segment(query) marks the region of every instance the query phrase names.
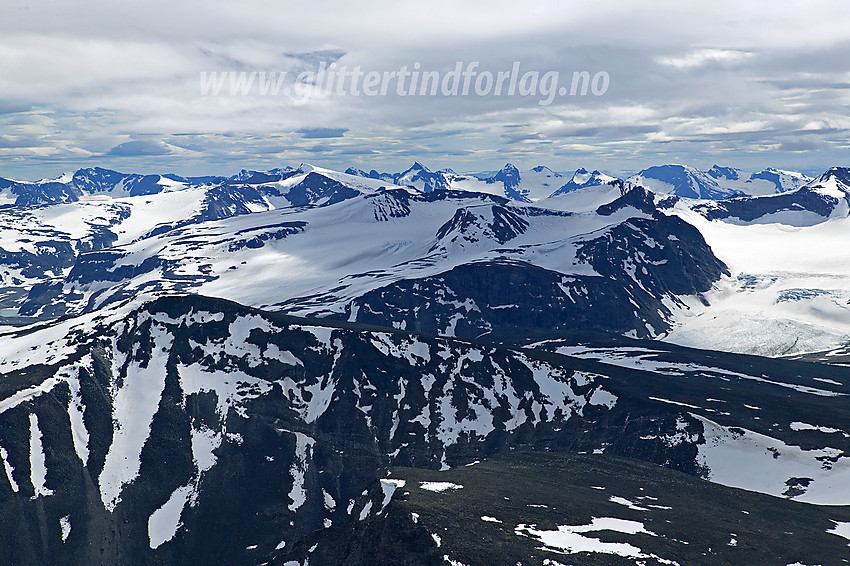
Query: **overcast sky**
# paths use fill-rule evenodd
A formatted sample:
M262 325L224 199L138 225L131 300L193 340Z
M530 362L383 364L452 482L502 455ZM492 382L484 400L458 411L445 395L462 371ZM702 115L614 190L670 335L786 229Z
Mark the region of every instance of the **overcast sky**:
M416 158L433 169L450 167L458 171L492 170L509 161L524 169L542 164L563 172L584 166L619 174L662 163L686 163L706 169L714 163L756 170L770 166L813 172L848 163L850 111L850 3L837 1L586 1L458 1L402 2L158 0L140 2L90 0L84 3L46 2L0 3L0 176L32 179L97 165L127 171L190 174L230 174L242 168L264 169L307 162L328 167L402 171ZM201 92L202 72L307 72L325 63L383 73L406 67L449 73L458 61L495 74L519 62L523 71L559 72L561 86L568 86L573 72L606 73L611 81L602 95L556 96L550 105L540 105L541 95L397 96L394 82L386 96L331 92L306 84L289 95L231 95L227 86L217 95Z

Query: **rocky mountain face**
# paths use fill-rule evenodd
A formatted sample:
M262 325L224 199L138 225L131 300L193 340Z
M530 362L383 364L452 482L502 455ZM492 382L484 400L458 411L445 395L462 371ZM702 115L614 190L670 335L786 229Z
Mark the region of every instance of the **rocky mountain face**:
M711 177L717 180L736 181L740 179L742 171L733 167L721 166L714 164L706 173Z
M0 475L0 513L4 526L0 547L16 563L49 564L210 562L213 558L232 564L251 564L318 529L351 519L352 503L392 464L438 468L461 464L514 447L563 450L571 447L597 448L603 438L566 434L601 419L609 424L610 444L625 415L613 416L618 398L603 387L602 377L538 359L532 354L397 333L317 326L211 299L173 296L144 304L133 303L47 328L4 337L7 354L2 363L4 394L0 416L0 446L6 473ZM694 472L693 452L685 447L676 465ZM662 418L655 426L674 434L676 423ZM28 347L34 340L42 344L35 359Z
M223 178L127 175L99 168L79 170L64 188L83 199L62 199L49 203L18 202L0 210L0 231L4 240L0 245L0 263L5 268L0 274L0 308L14 309L22 316L57 316L68 312L65 302L82 298L76 291L65 296L60 282L68 275L75 280L86 267L74 268L76 264L105 266L104 261L124 255L113 251L113 246L139 241L150 242L169 234L208 222L283 208L331 205L370 191L374 188L351 182L349 177L305 166L299 169L268 172L245 171L229 179ZM121 279L113 273L106 276L106 281L117 282ZM89 199L84 195L108 196L112 199ZM245 238L236 238L232 245L237 248ZM44 183L38 186L49 190L54 184ZM20 193L28 198L42 193ZM117 273L127 274L127 270L118 269Z
M216 186L226 184L233 186L254 186L281 182L303 173L312 167L303 165L299 168L287 167L265 171L243 170L229 177L214 175L184 177L173 174L150 174L126 173L100 167L84 168L55 179L35 181L22 181L0 178L0 205L25 207L77 202L83 195L106 195L118 198L151 195L194 187ZM345 175L370 179L391 184L414 187L425 192L453 189L471 189L463 180L478 180L484 185L475 189L526 202L532 202L585 187L607 184L616 178L595 170L590 172L580 167L565 184L563 175L541 165L522 171L508 162L500 171L473 175L459 175L450 169L433 171L418 161L404 171L393 173L381 173L373 169L368 172L353 167L346 169ZM721 199L738 194L757 196L796 190L815 181L801 173L772 168L748 174L733 168L716 165L704 172L685 165L664 165L647 168L629 179L635 184L640 184L656 192L696 198ZM488 190L487 185L498 188Z
M720 201L736 196L762 196L778 194L797 190L811 184L814 180L800 172L771 168L749 173L730 167L715 165L705 172L686 165L672 164L651 167L641 171L628 179L632 183L641 185L655 192L683 197Z
M347 174L385 181L404 186L411 186L426 192L437 190L464 190L488 193L522 202L534 202L547 198L563 184L563 176L542 164L527 170L521 171L511 163L507 163L500 170L481 173L459 174L450 169L446 169L434 172L419 162L415 162L413 166L401 173L380 173L374 170L368 172L355 168L346 169Z
M0 550L14 564L145 564L225 561L230 564L254 564L294 555L332 526L357 534L360 522L380 515L394 491L380 479L395 465L442 470L513 450L595 452L639 459L729 485L758 478L750 468L729 471L724 450L767 455L749 465L774 468L781 496L809 501L840 500L848 441L827 431L850 429L850 418L842 400L849 392L840 371L824 371L814 365L672 349L666 352L627 346L620 350L566 346L551 339L521 350L345 324L329 326L198 296L174 296L145 301L134 300L77 318L5 335L0 408L0 449L5 473L0 473ZM764 421L746 407L756 399L763 408Z
M706 218L713 220L735 218L745 222L751 222L772 215L785 212L796 213L813 213L823 218L829 218L841 201L837 198L806 187L793 192L757 198L743 197L733 198L709 204L698 205L695 209L701 212Z
M432 171L420 162L416 161L412 166L403 172L395 173L379 173L373 169L368 173L359 169L351 168L347 169L346 173L350 175L363 177L391 183L401 186L407 186L414 187L424 192L430 192L436 190L445 190L450 188L450 183L445 172L440 171L436 172Z
M500 182L504 187L505 194L510 198L524 199L519 189L521 178L519 170L511 164L506 164L498 173L491 177L484 179L486 183L493 183Z
M811 178L801 173L774 168L768 168L757 172L747 173L737 168L719 166L715 164L705 173L720 185L728 188L737 189L751 196L760 196L791 191L801 188L812 182Z

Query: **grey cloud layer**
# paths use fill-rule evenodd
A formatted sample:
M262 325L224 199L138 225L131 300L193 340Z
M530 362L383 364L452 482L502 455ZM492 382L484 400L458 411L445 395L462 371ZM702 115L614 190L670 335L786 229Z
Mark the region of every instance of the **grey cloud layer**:
M36 2L0 20L0 150L5 174L45 175L91 163L193 173L311 161L334 167L358 165L394 170L416 156L437 167L487 170L510 160L531 166L543 162L563 171L583 165L621 172L668 160L709 166L714 160L741 166L823 167L841 163L848 144L850 89L850 10L834 2L718 2L699 8L672 2L540 2L523 6L513 2L421 3L371 2L348 6L334 2L288 3L189 2L88 3L85 9ZM607 71L612 81L604 96L557 96L550 105L540 106L541 96L396 96L359 96L313 91L311 96L201 96L199 74L214 71L303 73L324 62L384 72L419 63L421 70L450 71L458 61L480 63L478 71L502 72L519 60L524 70L557 71L566 87L574 71Z

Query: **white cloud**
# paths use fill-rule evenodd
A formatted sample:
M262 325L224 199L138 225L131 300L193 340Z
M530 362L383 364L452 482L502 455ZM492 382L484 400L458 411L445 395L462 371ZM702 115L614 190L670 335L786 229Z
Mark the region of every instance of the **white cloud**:
M710 63L723 64L734 64L744 61L753 55L751 52L723 49L711 48L695 49L681 56L666 56L657 57L656 60L660 64L681 69L689 69L703 66Z
M139 162L191 173L310 159L341 168L353 163L398 168L417 155L457 169L488 169L509 160L546 160L558 170L583 165L660 162L675 152L681 161L706 159L732 148L737 159L762 159L771 166L784 146L802 160L807 147L818 148L807 155L825 167L841 159L844 143L836 130L847 129L850 5L824 0L785 2L719 0L710 4L668 0L607 2L547 0L526 4L505 0L447 1L414 4L383 0L347 4L326 0L298 3L151 0L135 3L94 0L81 5L38 1L8 10L0 22L0 126L4 164L15 170L76 166L81 156L100 158L122 143L140 141L165 145L171 150ZM384 72L418 62L422 69L447 71L458 61L480 61L482 70L502 71L520 60L524 69L553 70L568 78L576 70L608 71L612 87L600 98L556 98L551 106L540 107L537 97L366 97L323 93L305 100L281 96L201 96L198 74L205 71L301 71L314 68L322 57L339 59L339 64ZM180 134L192 134L191 150L178 150L188 139ZM797 132L807 143L787 142ZM343 137L317 137L344 131Z

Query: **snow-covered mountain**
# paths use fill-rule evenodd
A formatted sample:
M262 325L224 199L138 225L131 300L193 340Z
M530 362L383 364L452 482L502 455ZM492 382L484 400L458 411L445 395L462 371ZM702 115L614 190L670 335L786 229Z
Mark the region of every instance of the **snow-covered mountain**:
M810 177L798 172L772 168L750 173L729 167L722 167L715 164L705 173L726 189L734 189L751 196L758 196L774 194L797 190L812 181Z
M266 171L244 170L229 177L213 175L188 177L171 174L152 174L124 173L99 167L87 168L52 179L22 181L0 178L0 206L17 205L21 207L75 202L85 195L109 196L114 198L147 195L196 187L225 184L238 185L258 185L281 182L302 172L303 167L295 168L287 166ZM585 187L608 184L616 178L594 170L578 169L566 183L566 177L542 165L523 171L508 163L500 171L475 174L459 174L449 169L434 172L418 161L406 170L396 173L380 173L373 169L368 172L354 168L347 169L344 175L376 180L382 183L414 187L422 191L453 189L488 193L526 202L536 202L555 194L560 195ZM812 179L800 173L771 168L749 174L734 168L714 166L705 173L683 165L665 165L644 170L629 179L632 184L640 184L655 192L689 197L718 199L738 194L756 196L792 191L811 183Z
M760 196L781 193L798 189L810 183L812 179L802 173L772 168L750 173L730 167L723 167L716 164L706 172L687 165L667 165L650 167L628 178L629 182L643 186L659 194L668 194L682 197L715 200L721 200L736 196Z
M412 186L424 192L430 192L436 190L444 190L448 189L450 185L444 172L434 172L429 169L417 161L408 169L393 177L395 184L403 186Z
M644 176L662 191L580 169L569 180L539 166L526 173L510 165L481 179L417 164L401 174L339 172L309 165L207 177L126 174L92 167L45 182L0 181L0 337L0 554L11 564L315 564L436 563L493 564L493 553L481 550L481 536L500 540L500 556L543 562L558 548L569 560L621 558L628 564L766 563L781 555L782 563L838 563L850 528L850 418L846 353L850 338L850 169L836 167L799 187L777 172L783 191L718 199L732 182L746 184L753 176L718 166L704 174L682 166ZM558 547L549 534L562 532L587 545L596 520L614 521L626 537L602 554ZM542 470L555 470L581 497L543 499L548 479ZM454 489L452 513L434 513L436 501L422 496ZM779 553L768 523L795 543ZM679 532L676 521L700 524L699 532ZM582 453L567 469L559 452ZM781 359L793 355L829 363Z
M714 164L706 173L706 174L719 182L729 182L742 180L743 172L741 169L725 166L721 166Z
M82 169L63 175L58 178L31 182L0 179L0 204L13 204L18 207L23 207L77 202L86 195L105 195L118 198L123 197L155 194L166 191L180 190L193 186L220 183L226 178L213 176L186 178L171 174L159 175L126 174L98 167Z
M23 207L76 201L79 197L79 190L69 183L67 174L55 179L51 179L35 181L22 181L0 178L0 206L9 206L14 205Z
M144 292L171 290L206 294L300 315L333 316L355 321L470 338L498 328L575 327L653 337L669 329L685 297L708 291L726 270L691 225L657 211L650 195L638 188L595 212L571 213L538 208L486 194L457 191L420 192L402 188L356 190L315 172L281 181L278 197L269 197L271 186L262 189L276 210L197 222L158 225L131 241L79 256L63 277L34 288L20 306L20 314L40 316L77 313ZM306 185L322 188L309 199L302 199Z
M643 186L656 193L673 195L687 198L720 200L740 193L738 191L721 186L713 177L693 167L686 165L673 164L669 165L655 166L643 170L627 179L631 183Z
M500 170L493 173L485 173L469 175L455 175L450 178L452 188L462 190L490 193L526 202L536 202L549 196L558 188L563 181L563 176L547 167L540 165L525 171L521 171L512 164L508 163Z
M560 448L552 430L609 411L617 400L603 389L599 377L574 372L523 353L389 332L363 332L361 328L336 328L264 313L220 300L191 297L170 297L157 300L134 300L33 332L4 335L0 371L6 384L0 404L0 512L5 530L0 542L6 560L21 564L149 564L154 562L254 564L258 557L270 557L310 533L369 513L354 507L361 494L393 464L438 467L461 464L522 442ZM462 395L473 415L455 408ZM49 363L51 376L38 371ZM38 357L29 349L39 343Z
M78 201L47 205L7 205L0 216L0 314L46 318L79 311L145 290L171 289L206 293L300 314L319 314L428 329L432 332L473 337L505 324L519 328L551 323L536 319L538 310L569 324L595 324L601 330L670 337L683 343L775 355L838 348L850 339L841 298L850 291L836 242L848 210L847 170L835 167L805 187L779 194L711 201L646 194L611 216L599 213L634 189L601 173L578 170L560 192L533 205L490 194L503 192L504 181L470 181L470 188L484 188L486 192L462 190L456 174L439 172L439 178L452 180L453 190L401 186L381 180L304 165L263 172L245 170L231 177L195 177L177 181L168 176L151 176L151 186L141 182L146 177L93 168L50 182L71 183ZM728 279L712 260L699 259L694 277L667 270L673 241L682 241L681 229L671 226L671 214L696 227L722 265L734 266ZM620 255L590 243L619 233L622 225L639 232L617 244L628 252L607 279L620 285L640 308L628 307L618 318L603 313L628 297L600 286L601 263ZM810 245L828 255L816 265L759 250L788 237L793 249ZM500 281L495 272L525 281L523 289L537 302L525 304L523 296L499 302L493 300ZM549 308L561 298L566 276L586 300L578 317L567 312L578 296L567 294L562 311ZM751 280L784 281L753 301ZM686 256L708 259L697 240L687 236ZM787 278L789 273L820 273L828 279ZM733 308L714 319L695 314L719 311L721 303ZM454 297L441 303L429 300L429 292ZM453 310L457 304L473 304L462 318ZM427 302L425 327L415 316ZM760 340L744 340L738 334L754 331ZM405 178L429 171L417 164ZM702 304L708 291L716 295L708 309ZM733 306L737 300L748 301L748 310ZM791 258L820 256L800 251ZM700 281L696 286L678 286L678 282ZM498 172L507 180L514 168ZM425 286L408 290L415 279ZM491 297L474 296L487 288ZM787 328L797 328L789 342ZM785 230L803 230L793 237ZM254 284L242 285L246 275ZM651 247L660 237L664 245Z
M478 192L491 194L525 202L535 202L551 195L563 182L563 176L542 165L523 171L508 163L499 171L483 173L459 174L449 169L434 172L417 161L411 168L399 173L379 173L373 169L369 172L354 168L347 169L345 173L390 182L402 186L411 186L426 192L450 189L471 192Z
M560 187L549 196L554 197L558 197L584 188L607 185L616 180L616 178L602 173L597 170L590 172L583 168L578 168L569 181Z
M450 188L450 182L447 177L453 173L446 171L433 172L419 161L415 161L411 167L404 171L397 173L380 173L373 169L368 173L359 169L349 168L344 172L349 175L362 177L395 184L401 186L413 187L424 192L430 192L436 190L445 190Z
M521 195L535 202L547 197L552 193L554 188L563 181L564 176L543 165L539 165L521 173L520 184Z
M41 295L44 302L52 293L43 291L68 274L77 258L89 253L142 240L147 242L173 230L240 215L274 210L281 207L313 206L321 208L380 188L383 183L306 165L284 173L278 181L267 181L273 174L264 174L263 183L253 184L224 180L217 183L198 185L168 185L156 184L141 187L139 194L129 195L140 186L129 189L123 184L127 176L119 178L108 172L94 176L77 175L87 180L76 201L51 205L9 205L0 211L0 305L0 310L17 313L22 306L21 299L25 294ZM37 307L23 307L19 314L29 316L38 311L48 315L57 313ZM256 171L246 175L246 179L257 179Z

